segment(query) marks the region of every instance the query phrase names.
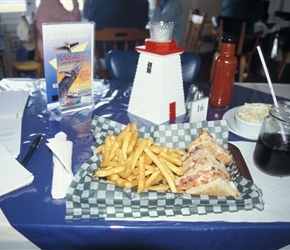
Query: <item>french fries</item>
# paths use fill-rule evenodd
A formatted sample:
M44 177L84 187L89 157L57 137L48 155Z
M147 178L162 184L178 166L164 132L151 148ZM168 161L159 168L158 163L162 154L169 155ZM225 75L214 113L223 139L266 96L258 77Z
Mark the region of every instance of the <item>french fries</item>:
M94 173L94 178L106 178L106 182L128 188L137 188L137 192L138 194L142 193L145 189L149 190L164 191L170 190L173 192L179 192L175 184L175 177L183 175L183 174L181 157L187 153L184 150L174 149L153 144L153 137L140 139L138 130L137 129L137 123L133 123L127 125L117 136L113 135L107 135L106 138L105 143L98 147L95 151L102 154L103 160L100 165L100 169Z

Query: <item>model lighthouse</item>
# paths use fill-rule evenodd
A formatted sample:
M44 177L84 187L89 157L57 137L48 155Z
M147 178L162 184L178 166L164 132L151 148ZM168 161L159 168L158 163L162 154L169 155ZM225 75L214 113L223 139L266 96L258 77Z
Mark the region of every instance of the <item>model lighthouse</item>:
M136 49L140 54L130 99L128 111L133 114L156 124L161 124L168 121L173 120L177 117L185 114L185 107L183 85L182 72L180 56L184 49L177 48L177 45L175 41L171 39L174 23L154 22L150 24L150 39L146 39L145 45L136 47Z

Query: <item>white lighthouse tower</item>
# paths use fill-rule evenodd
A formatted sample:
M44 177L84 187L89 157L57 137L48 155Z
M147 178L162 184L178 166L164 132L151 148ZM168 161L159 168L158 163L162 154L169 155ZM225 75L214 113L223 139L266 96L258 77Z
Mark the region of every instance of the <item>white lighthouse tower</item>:
M147 120L156 124L161 124L168 121L173 120L177 117L185 114L185 108L182 71L180 56L184 49L177 48L177 45L175 41L171 41L171 32L170 37L167 41L164 41L164 25L169 24L161 22L162 23L156 23L155 30L156 31L152 31L152 24L150 27L151 38L145 41L145 46L139 46L135 48L140 54L129 104L128 112ZM154 39L154 32L157 33L158 37ZM160 37L160 31L162 36Z

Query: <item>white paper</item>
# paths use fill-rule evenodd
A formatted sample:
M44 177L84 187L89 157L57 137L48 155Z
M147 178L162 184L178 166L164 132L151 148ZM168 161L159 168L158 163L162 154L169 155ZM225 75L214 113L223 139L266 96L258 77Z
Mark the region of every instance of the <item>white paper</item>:
M240 211L232 213L211 213L203 215L196 214L188 216L174 216L170 217L166 216L162 216L154 218L119 218L106 218L106 220L127 220L134 221L138 220L143 221L159 221L163 220L170 221L186 221L184 222L200 221L204 222L209 221L243 222L260 222L264 223L281 222L290 222L289 212L287 209L290 205L290 200L287 192L290 188L290 176L282 177L276 177L265 174L258 170L253 161L253 154L255 146L255 142L237 141L230 142L237 146L240 150L245 160L254 182L262 191L264 196L265 206L263 212L256 209L248 211Z
M8 91L4 92L0 92L0 142L15 158L19 155L20 151L21 138L22 120L23 113L28 99L29 93L28 91Z
M36 249L40 249L20 233L11 226L9 222L0 208L0 226L1 230L0 239L0 249L6 249L4 250L11 249L25 249L29 250Z
M73 178L72 167L72 151L73 145L71 141L67 141L67 136L64 132L60 132L54 136L56 137L48 140L47 146L53 151L53 161L54 165L53 170L52 187L51 194L54 199L60 199L66 197L66 192Z
M0 144L0 160L1 158L0 165L0 196L1 196L8 193L13 191L30 184L34 179L34 177L32 173L31 173L18 162L13 157L1 143Z

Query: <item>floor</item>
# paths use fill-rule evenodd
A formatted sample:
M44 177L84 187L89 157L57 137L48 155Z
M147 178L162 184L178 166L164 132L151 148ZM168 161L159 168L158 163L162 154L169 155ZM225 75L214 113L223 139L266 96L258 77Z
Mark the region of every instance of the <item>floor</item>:
M289 62L286 66L281 78L278 81L277 77L277 73L278 67L280 62L276 60L267 59L266 62L267 68L268 66L269 73L272 83L281 83L290 84L290 65ZM211 68L212 61L213 57L213 53L211 52L207 52L203 53L200 53L201 61L201 69L198 77L197 82L207 82L211 79L209 79ZM244 79L244 82L260 82L267 83L267 81L266 76L262 76L256 73L253 73ZM235 81L238 81L237 75Z

